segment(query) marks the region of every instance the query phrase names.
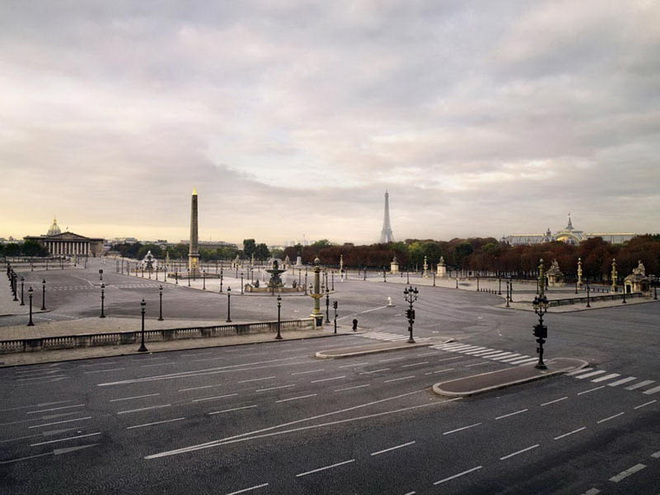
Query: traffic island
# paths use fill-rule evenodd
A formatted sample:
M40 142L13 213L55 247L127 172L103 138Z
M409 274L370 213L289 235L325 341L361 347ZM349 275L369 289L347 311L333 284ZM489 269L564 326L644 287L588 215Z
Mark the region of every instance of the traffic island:
M422 343L408 343L404 341L398 341L396 342L389 342L374 344L321 351L316 353L314 357L321 359L333 359L346 358L365 355L403 350L429 346L434 344L430 342Z
M487 392L562 374L588 366L587 361L571 358L556 358L545 362L547 369L537 369L534 363L466 377L438 383L433 386L433 392L439 395L449 397L465 397Z

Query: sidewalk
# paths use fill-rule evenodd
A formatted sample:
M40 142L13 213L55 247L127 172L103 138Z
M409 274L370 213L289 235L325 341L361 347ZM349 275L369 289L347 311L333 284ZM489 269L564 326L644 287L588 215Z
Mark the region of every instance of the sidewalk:
M466 377L438 383L433 386L433 392L441 396L458 397L464 397L533 381L561 374L588 366L587 362L579 359L569 358L556 358L545 362L548 369L544 370L536 369L534 363Z

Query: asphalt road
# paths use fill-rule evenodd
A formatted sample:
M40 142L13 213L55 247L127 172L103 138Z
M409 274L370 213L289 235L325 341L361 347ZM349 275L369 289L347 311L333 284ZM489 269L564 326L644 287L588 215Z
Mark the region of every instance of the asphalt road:
M577 357L589 361L590 367L578 374L545 380L466 399L448 400L434 395L429 388L439 381L505 368L536 356L531 330L536 315L493 307L502 300L490 294L425 287L416 304L415 337L431 347L337 360L314 359L315 351L407 337L401 284L370 281L335 283L340 319L346 326L356 317L365 335L123 357L1 369L0 384L3 400L0 412L0 493L171 493L268 494L557 493L578 494L615 493L658 494L660 485L660 431L657 321L660 305L654 303L548 316L547 357ZM86 315L97 296L98 270L53 275L52 311L42 317ZM183 318L207 318L223 309L227 296L180 287L169 287L168 311ZM103 278L113 294L108 311L130 315L135 300L158 297L153 282L140 279L130 282L147 287L127 287L127 277L106 272ZM242 319L267 319L273 300L268 296L232 296L232 316ZM310 298L290 295L282 306L284 318L309 314ZM73 276L91 289L73 291ZM397 305L386 306L388 296Z

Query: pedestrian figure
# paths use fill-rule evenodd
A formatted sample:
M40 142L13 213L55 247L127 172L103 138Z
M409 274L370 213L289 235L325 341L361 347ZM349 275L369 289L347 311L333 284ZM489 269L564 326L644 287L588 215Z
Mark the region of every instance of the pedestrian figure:
M357 331L358 321L357 319L353 319L352 324L352 329L355 333Z

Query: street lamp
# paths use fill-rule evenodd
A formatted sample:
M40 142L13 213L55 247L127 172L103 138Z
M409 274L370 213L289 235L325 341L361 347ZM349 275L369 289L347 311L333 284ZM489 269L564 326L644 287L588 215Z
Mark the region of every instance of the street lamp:
M206 275L206 271L204 270L202 270L203 286L203 290L206 290L205 281Z
M42 311L46 310L45 302L46 286L46 282L44 278L42 281L42 305L41 309Z
M220 271L220 285L219 292L222 293L223 291L223 268L221 268Z
M275 339L280 340L282 339L281 332L281 303L282 299L280 295L278 295L277 298L277 334L275 338Z
M533 335L537 338L536 342L540 345L537 349L539 356L539 360L535 367L537 369L547 369L547 368L543 361L543 345L547 336L547 327L543 323L543 315L547 312L548 304L548 300L544 293L539 296L536 296L533 301L533 307L535 312L539 318L539 324L535 325Z
M326 319L325 323L328 324L330 323L329 316L329 290L330 289L326 288Z
M244 275L241 271L241 295L244 295L244 286L243 279Z
M587 282L587 302L586 307L589 308L591 307L590 302L590 284L591 283Z
M333 300L334 318L334 334L338 333L337 332L337 316L338 302L335 300L334 302Z
M228 323L232 322L230 315L230 311L231 307L230 303L231 293L231 289L229 286L227 289L227 300L228 304L227 309L227 318L226 322L228 322Z
M101 287L101 311L100 318L104 318L106 317L104 313L104 298L105 300L104 292L105 286L102 282Z
M145 309L146 303L144 299L142 299L140 304L141 308L141 345L138 350L138 352L147 352L148 350L145 345Z
M103 269L99 269L100 282L101 281L103 280Z
M163 303L162 305L163 299L163 287L164 286L160 285L159 290L159 316L158 321L163 321L163 313L162 308L163 310Z
M405 288L403 292L404 296L404 300L409 303L409 309L405 311L407 317L409 325L409 338L406 343L415 343L415 340L413 338L413 325L415 317L415 312L413 308L413 303L417 300L418 296L418 289L411 286L406 288Z
M506 307L509 308L510 306L510 281L508 280L506 280Z
M22 275L21 280L21 301L20 305L23 306L25 305L24 300L24 278Z
M32 308L33 290L31 286L30 286L28 290L29 298L29 321L27 325L28 326L34 326L33 320L32 317Z

